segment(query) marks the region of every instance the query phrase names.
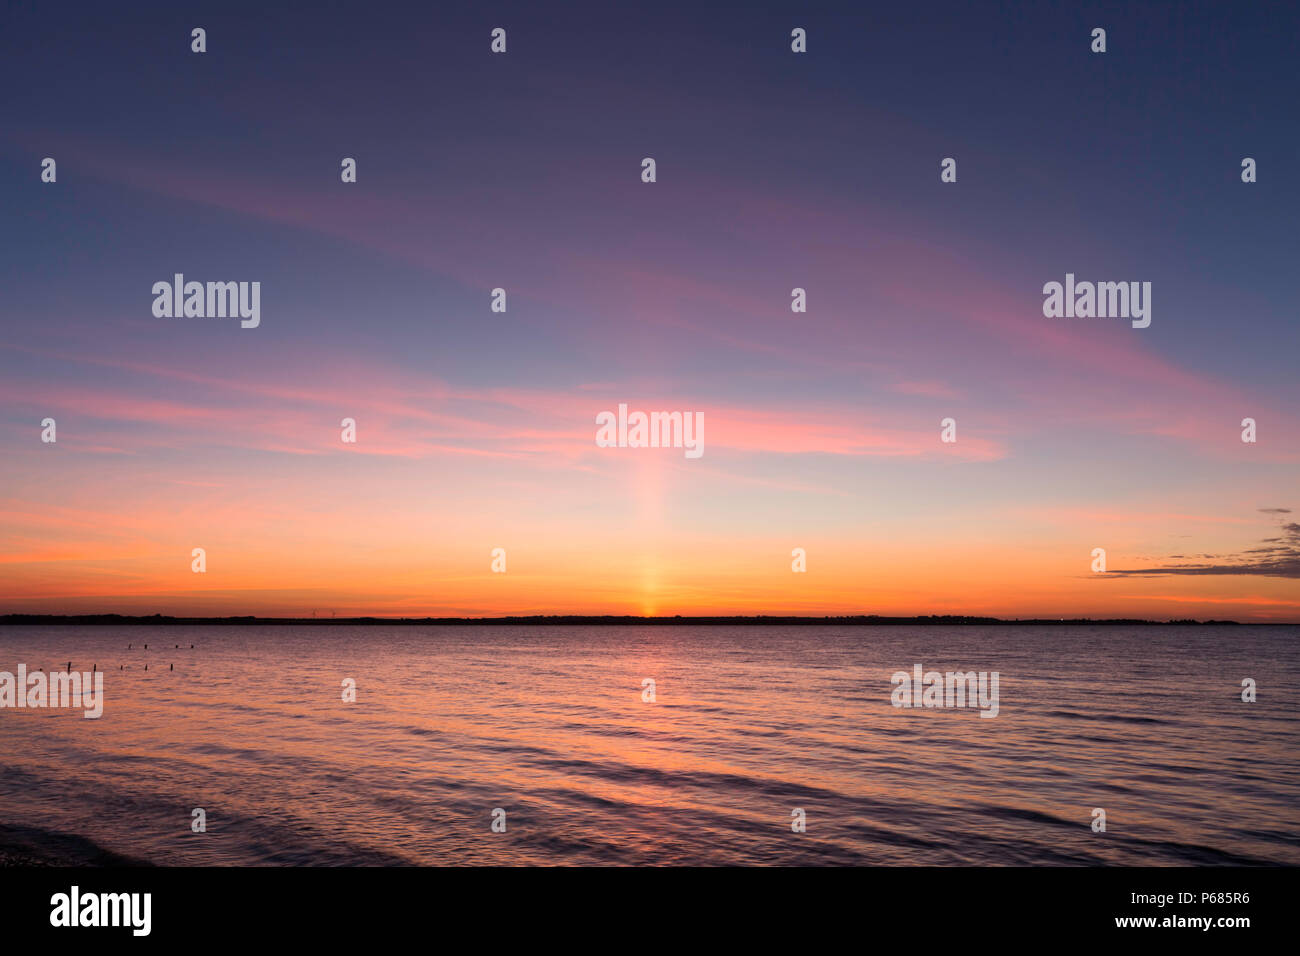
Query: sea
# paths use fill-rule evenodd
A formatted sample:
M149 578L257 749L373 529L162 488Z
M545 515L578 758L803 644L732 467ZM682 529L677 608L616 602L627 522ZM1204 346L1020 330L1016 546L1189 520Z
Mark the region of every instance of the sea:
M74 836L115 854L158 865L678 865L901 866L1294 865L1300 863L1300 627L1242 625L726 626L266 625L10 626L0 628L0 671L103 670L103 716L87 720L80 709L0 709L0 825L54 838ZM998 707L897 707L895 673L997 672Z

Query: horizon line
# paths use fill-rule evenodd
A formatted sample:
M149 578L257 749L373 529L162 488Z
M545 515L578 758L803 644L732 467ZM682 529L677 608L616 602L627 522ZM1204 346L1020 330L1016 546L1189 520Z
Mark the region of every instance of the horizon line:
M1168 625L1299 626L1300 622L1244 622L1232 620L1109 618L1005 618L971 615L931 615L893 616L869 614L808 616L792 615L678 615L664 616L559 614L543 615L511 615L492 617L386 617L371 615L344 617L262 617L247 615L181 617L156 613L152 615L125 615L113 613L69 615L9 613L0 616L0 625L59 624L101 625L120 624L176 625L382 625L386 624L405 625L650 625L663 626L708 625L881 625L973 625L990 624L1013 625L1105 625L1160 626Z

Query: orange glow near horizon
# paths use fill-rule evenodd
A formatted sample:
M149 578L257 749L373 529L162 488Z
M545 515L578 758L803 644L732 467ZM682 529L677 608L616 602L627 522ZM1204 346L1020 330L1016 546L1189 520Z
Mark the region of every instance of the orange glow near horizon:
M287 488L270 498L271 484L257 482L256 507L242 508L227 485L195 495L192 488L140 508L87 498L74 507L22 512L11 500L3 508L7 546L0 557L5 589L0 604L3 612L296 616L491 616L523 614L693 615L969 614L1008 617L1079 617L1206 618L1275 621L1300 621L1295 583L1273 577L1103 575L1090 572L1092 542L1105 540L1111 570L1154 566L1153 548L1173 530L1196 529L1199 549L1246 549L1269 529L1263 520L1188 522L1187 516L1060 514L1046 534L1044 515L1009 512L949 521L878 517L849 508L839 524L828 514L807 534L776 527L789 521L733 520L740 528L694 526L688 516L709 511L721 498L694 503L682 496L681 465L634 460L611 496L624 504L600 520L575 521L567 506L581 507L563 494L547 518L522 513L540 505L540 494L481 499L468 496L441 512L414 499L370 502L345 498L325 512L329 491L295 497ZM507 572L492 573L490 552L495 546L507 549ZM207 573L191 572L191 548L206 548ZM807 573L791 572L791 548L807 551Z

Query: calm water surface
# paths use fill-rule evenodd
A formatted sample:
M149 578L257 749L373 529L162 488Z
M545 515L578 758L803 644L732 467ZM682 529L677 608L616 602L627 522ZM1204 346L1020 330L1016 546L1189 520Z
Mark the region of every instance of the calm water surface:
M0 710L0 823L83 835L110 850L166 864L1300 864L1300 648L1295 628L1210 627L252 627L0 628L0 670L98 667L106 672L104 717L86 721L78 712ZM890 706L890 674L918 663L927 669L999 671L1000 716L981 720L977 710L901 710ZM1244 676L1259 682L1257 703L1239 700ZM1106 808L1108 833L1090 831L1094 807ZM208 832L189 830L194 807L207 810ZM490 832L492 810L506 809L507 833ZM356 679L358 702L342 703L341 681ZM793 808L805 809L807 833L790 832ZM642 680L656 680L657 702L642 702Z

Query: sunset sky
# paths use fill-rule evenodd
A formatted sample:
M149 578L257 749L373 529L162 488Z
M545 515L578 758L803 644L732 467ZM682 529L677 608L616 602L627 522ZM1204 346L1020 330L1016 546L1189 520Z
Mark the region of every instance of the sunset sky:
M739 4L723 15L688 4L437 4L342 7L155 3L71 10L38 4L6 11L0 37L0 216L0 612L66 613L484 615L523 613L978 614L1300 621L1300 339L1296 299L1299 195L1294 6L1006 4L1000 17L959 5ZM1043 317L1043 285L1070 272L1080 280L1152 282L1152 323ZM595 415L618 408L704 412L704 453L595 446ZM261 282L261 327L223 318L155 318L151 286L182 272L188 280ZM357 158L358 182L340 183L341 158ZM490 30L507 29L507 54L489 52ZM1108 52L1088 51L1094 26L1107 28ZM791 313L791 288L807 289L808 313ZM958 182L940 183L942 158L957 159ZM1257 159L1259 182L1241 182L1242 157ZM790 52L795 26L808 30L808 54ZM207 29L207 53L189 52L194 26ZM508 312L489 311L492 288L507 289ZM356 418L358 443L340 441L342 418ZM807 574L791 573L791 549L807 550ZM490 551L506 548L508 572L491 573ZM656 158L657 183L641 182L641 158ZM57 183L40 182L42 158L57 160ZM57 420L57 444L40 441L43 418ZM194 547L207 550L207 573L190 572ZM1258 421L1258 443L1241 442L1245 417ZM957 420L957 442L939 441L945 417ZM1107 549L1107 574L1090 571L1096 547Z

